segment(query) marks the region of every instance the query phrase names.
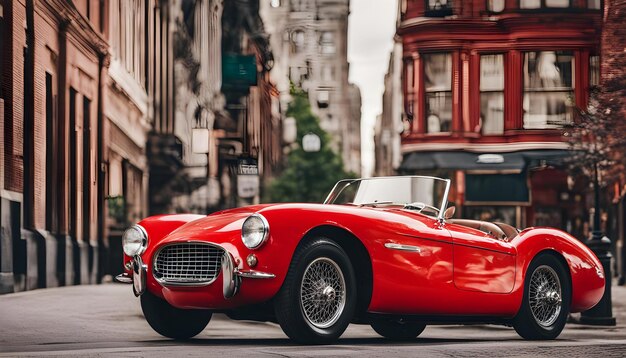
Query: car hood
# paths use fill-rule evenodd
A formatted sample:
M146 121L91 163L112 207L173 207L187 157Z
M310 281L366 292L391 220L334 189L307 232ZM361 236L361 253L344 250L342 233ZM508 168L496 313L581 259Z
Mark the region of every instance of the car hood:
M222 237L226 235L239 237L241 228L244 220L253 213L260 211L260 210L278 204L265 204L263 205L257 205L221 211L184 224L169 234L162 242L165 243L175 241L210 240L213 238Z

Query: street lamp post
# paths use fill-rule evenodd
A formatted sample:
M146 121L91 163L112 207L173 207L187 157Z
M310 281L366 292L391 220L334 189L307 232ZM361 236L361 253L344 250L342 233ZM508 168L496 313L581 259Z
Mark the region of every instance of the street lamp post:
M596 162L594 165L594 216L592 237L586 243L589 248L595 253L603 266L605 279L605 291L599 303L591 309L581 313L580 323L594 325L603 325L612 326L616 325L616 320L612 312L612 303L611 286L612 282L611 265L611 261L612 255L610 251L611 246L611 242L609 238L603 235L601 228L600 209L600 193L598 173L598 166Z

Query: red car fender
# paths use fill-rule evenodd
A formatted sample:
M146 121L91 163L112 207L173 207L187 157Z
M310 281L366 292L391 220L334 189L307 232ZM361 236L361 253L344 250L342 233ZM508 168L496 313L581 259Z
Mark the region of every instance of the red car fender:
M550 228L528 228L510 242L517 247L517 267L522 269L517 270L516 287L514 291L518 289L523 293L523 283L529 265L533 258L543 251L549 251L556 252L567 264L571 280L572 294L570 310L574 312L580 312L591 308L599 302L604 292L605 286L604 273L600 262L592 251L581 242L568 234L559 230Z

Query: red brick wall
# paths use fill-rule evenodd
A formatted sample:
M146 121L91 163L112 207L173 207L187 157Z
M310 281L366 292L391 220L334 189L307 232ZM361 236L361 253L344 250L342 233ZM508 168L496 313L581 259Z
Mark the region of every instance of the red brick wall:
M23 192L23 114L24 70L23 49L26 39L24 25L26 20L25 15L25 4L21 1L11 1L11 9L5 9L5 13L10 11L11 21L9 25L12 30L12 41L10 51L7 57L10 56L13 65L6 70L11 72L6 83L8 88L5 106L5 189L18 192Z
M46 73L51 73L53 81L53 88L56 89L57 74L58 42L58 26L41 7L36 6L34 18L35 26L35 42L34 103L34 161L33 165L34 185L34 201L32 217L34 228L39 229L47 229L45 220L47 207L46 198L46 183L53 174L46 171L50 168L47 166L46 117ZM53 90L54 95L57 92Z
M602 92L600 100L606 108L610 108L616 128L614 132L622 138L626 137L626 25L626 0L605 0L603 32L602 32L600 85ZM626 183L625 172L626 160L624 153L626 145L622 145L615 150L617 162L621 164L616 168L616 172L620 173L619 178L621 182L619 187L623 187Z

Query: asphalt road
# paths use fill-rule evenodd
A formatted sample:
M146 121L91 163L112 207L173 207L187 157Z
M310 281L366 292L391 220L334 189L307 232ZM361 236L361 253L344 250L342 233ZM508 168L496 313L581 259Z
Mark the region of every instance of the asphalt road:
M232 321L221 315L216 315L206 329L194 339L186 342L178 342L165 339L154 332L143 319L138 299L133 296L130 286L113 284L95 286L77 286L39 290L0 296L0 357L30 356L79 357L119 356L126 357L287 357L326 357L345 356L376 357L452 357L456 356L469 357L483 356L500 357L626 357L626 287L614 287L614 309L619 325L615 327L597 327L569 324L557 341L539 342L524 341L510 328L495 326L429 326L416 341L405 343L393 343L380 338L369 326L351 325L337 344L326 346L300 346L290 342L276 324Z

